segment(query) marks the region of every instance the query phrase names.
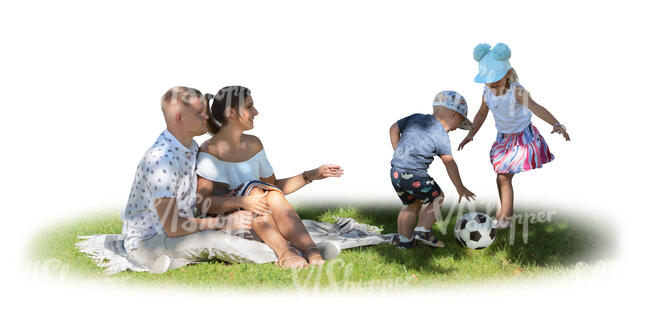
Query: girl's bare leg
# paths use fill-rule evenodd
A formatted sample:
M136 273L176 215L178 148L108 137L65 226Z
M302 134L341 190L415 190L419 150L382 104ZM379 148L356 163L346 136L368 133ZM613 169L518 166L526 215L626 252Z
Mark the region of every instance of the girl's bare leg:
M264 215L253 218L252 226L253 230L274 252L279 259L281 258L288 261L281 267L294 268L301 268L307 266L307 262L297 254L289 249L290 247L286 239L281 234L273 218L269 215ZM260 195L264 194L264 191L258 188L254 188L249 195Z
M512 183L513 174L509 174L499 173L497 176L497 182L501 204L500 210L497 214L497 219L509 218L513 216L513 201L514 195Z
M272 212L272 217L281 235L288 240L299 249L304 252L308 249L316 246L296 211L293 208L282 193L275 191L268 191L266 198ZM318 250L313 249L309 251L307 258L310 264L322 265L324 261Z

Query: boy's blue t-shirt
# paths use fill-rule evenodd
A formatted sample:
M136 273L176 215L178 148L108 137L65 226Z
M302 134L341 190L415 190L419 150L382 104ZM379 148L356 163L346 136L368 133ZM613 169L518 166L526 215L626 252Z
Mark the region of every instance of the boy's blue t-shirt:
M407 117L400 119L397 123L401 136L390 165L395 168L410 171L415 174L421 176L427 175L427 171L435 156L452 154L449 135L441 124L433 115L425 114L414 114Z

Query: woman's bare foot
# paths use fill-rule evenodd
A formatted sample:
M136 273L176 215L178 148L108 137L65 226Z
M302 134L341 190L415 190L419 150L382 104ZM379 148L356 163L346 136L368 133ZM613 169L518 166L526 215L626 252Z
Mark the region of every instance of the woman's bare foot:
M301 256L299 251L292 247L288 247L279 257L277 262L276 260L276 265L284 269L300 269L308 267L309 265L305 259Z
M305 256L309 262L309 264L318 266L323 265L325 261L324 260L318 248L318 247L315 246L307 248L304 252Z

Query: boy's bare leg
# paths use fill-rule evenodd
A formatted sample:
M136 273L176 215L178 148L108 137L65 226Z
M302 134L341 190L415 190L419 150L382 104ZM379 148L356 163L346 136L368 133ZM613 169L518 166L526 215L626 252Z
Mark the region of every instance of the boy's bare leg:
M406 206L402 207L398 215L397 226L398 224L398 234L405 237L409 238L413 237L413 233L417 220L417 216L422 206L421 201L417 200L416 201Z
M431 230L436 221L440 218L441 213L441 209L444 199L444 195L440 195L427 205L422 207L418 219L417 226L422 227L427 230Z

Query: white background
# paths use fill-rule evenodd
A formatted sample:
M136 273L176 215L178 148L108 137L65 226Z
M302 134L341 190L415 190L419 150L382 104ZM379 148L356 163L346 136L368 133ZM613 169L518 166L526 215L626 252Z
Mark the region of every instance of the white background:
M320 4L255 2L202 3L185 1L147 3L27 2L0 5L0 75L1 107L3 234L2 295L10 298L6 316L52 320L53 313L74 322L120 322L129 317L203 320L218 321L227 305L233 316L260 317L266 321L308 316L304 310L311 305L326 314L316 319L325 322L341 310L366 316L376 313L383 318L400 320L400 309L410 321L454 316L464 305L483 306L479 318L541 321L541 317L607 320L625 309L638 312L631 295L646 286L646 256L634 231L644 227L647 190L646 135L647 35L647 11L621 0L610 4L561 2L538 5L489 1L469 3L389 2L325 2ZM541 169L515 177L515 205L532 204L547 209L571 210L589 217L613 219L612 244L619 247L619 259L604 274L519 286L453 292L436 290L356 297L334 303L329 296L312 296L304 301L289 295L270 299L263 295L209 294L114 289L106 285L55 281L24 273L24 248L40 228L93 211L119 210L126 199L137 162L164 127L158 99L170 86L185 85L213 93L225 85L240 84L251 88L259 114L253 133L261 138L278 177L291 176L324 163L339 163L347 173L342 179L320 181L291 196L293 202L384 202L400 206L387 177L392 152L387 128L399 118L416 112L430 113L433 96L440 90L453 89L467 97L472 119L479 106L483 86L472 82L478 68L471 51L479 43L508 43L521 83L568 128L572 142L550 134L551 127L535 117L533 121L547 140L557 160ZM488 153L496 132L490 115L473 142L455 156L466 186L485 201L498 197ZM435 160L430 171L452 200L456 194L441 164ZM509 307L499 315L491 315L485 297ZM198 307L191 312L173 313L180 302ZM452 147L464 137L464 131L451 132ZM424 306L420 313L410 303Z

